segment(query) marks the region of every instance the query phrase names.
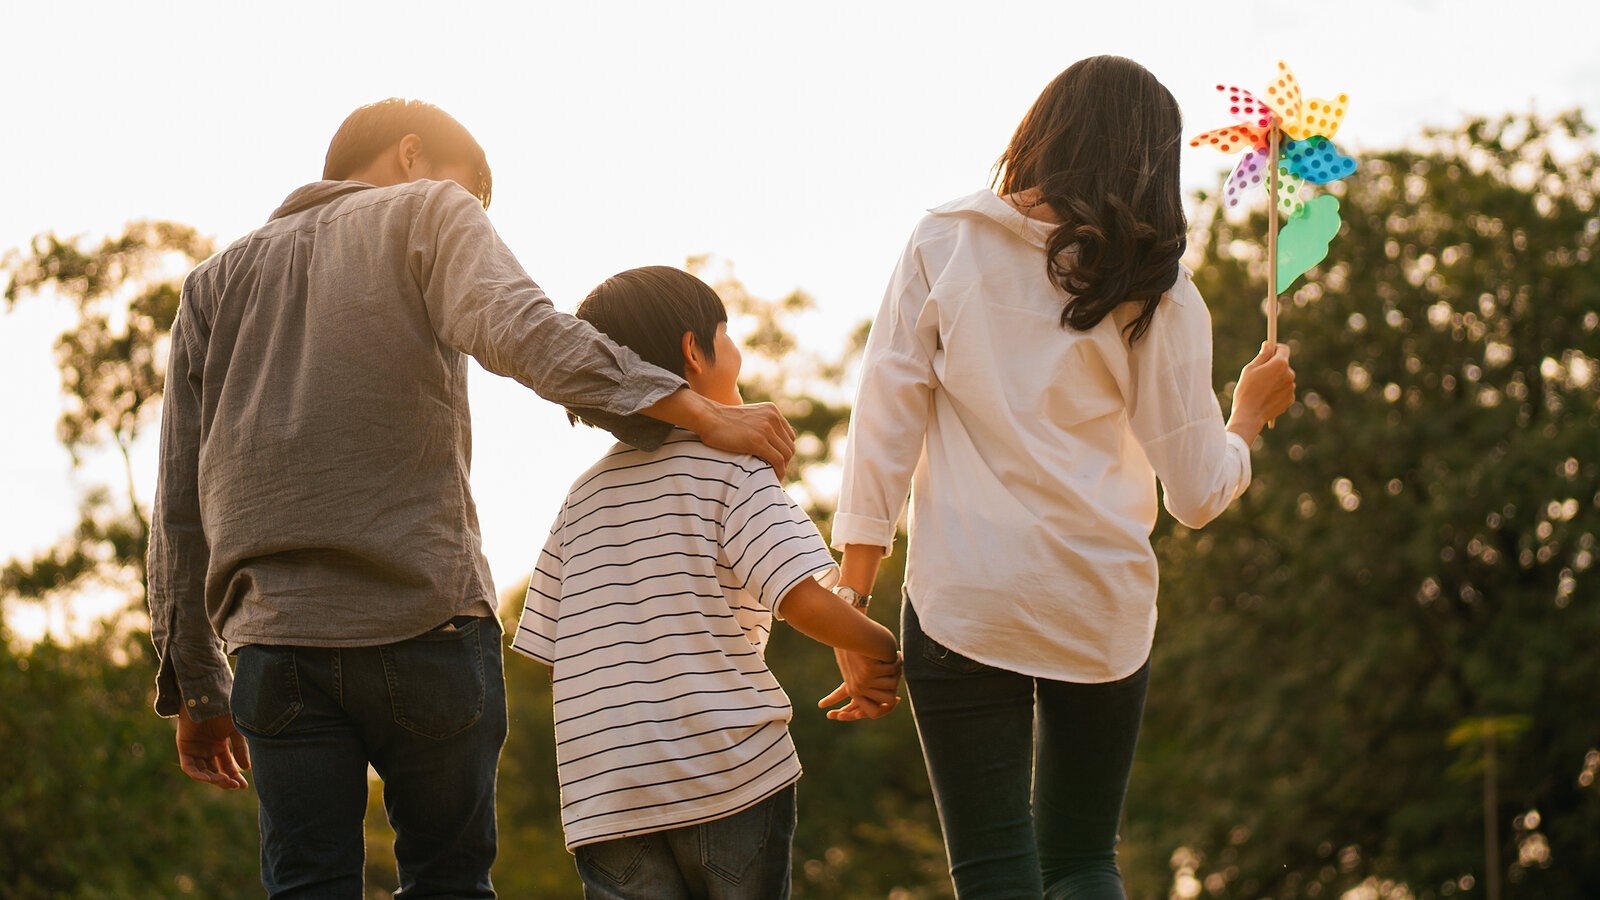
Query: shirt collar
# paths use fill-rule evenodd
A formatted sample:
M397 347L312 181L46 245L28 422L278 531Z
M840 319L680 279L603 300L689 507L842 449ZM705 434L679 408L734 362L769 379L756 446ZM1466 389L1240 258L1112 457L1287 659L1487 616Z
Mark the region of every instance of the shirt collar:
M983 189L929 210L930 215L941 216L958 216L969 215L987 218L1003 226L1025 241L1042 249L1046 248L1048 237L1057 225L1028 218L1016 210L989 189Z
M325 180L305 185L293 191L269 217L269 221L321 205L341 196L363 190L372 189L373 185L352 181L333 181Z

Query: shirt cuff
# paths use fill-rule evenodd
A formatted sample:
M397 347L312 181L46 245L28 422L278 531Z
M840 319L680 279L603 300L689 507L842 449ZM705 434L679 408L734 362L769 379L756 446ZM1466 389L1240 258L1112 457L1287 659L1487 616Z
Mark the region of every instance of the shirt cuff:
M796 579L783 589L772 609L774 620L779 621L786 621L781 609L783 604L795 587L809 577L815 580L823 587L831 591L839 582L841 572L839 566L835 563L830 562L822 567L815 569Z
M1244 493L1251 483L1252 479L1252 468L1250 447L1241 436L1231 431L1225 432L1227 441L1238 451L1241 469L1241 476L1239 484L1232 499L1236 499Z
M894 521L841 512L834 515L831 533L831 547L842 552L847 544L857 544L883 547L886 556L892 551L896 534L896 525Z

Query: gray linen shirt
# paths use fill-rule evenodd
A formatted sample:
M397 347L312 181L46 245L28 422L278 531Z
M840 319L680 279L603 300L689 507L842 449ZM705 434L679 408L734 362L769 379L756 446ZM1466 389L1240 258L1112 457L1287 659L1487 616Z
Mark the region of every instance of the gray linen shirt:
M477 199L453 182L421 181L389 187L326 180L297 189L263 226L201 264L187 278L172 335L161 431L160 467L149 552L151 634L159 660L156 711L204 719L227 713L232 678L223 645L371 646L411 638L463 612L493 612L494 595L468 479L471 454L466 355L571 409L643 450L657 447L671 426L634 414L682 387L683 381L607 340L586 323L557 311L500 240Z

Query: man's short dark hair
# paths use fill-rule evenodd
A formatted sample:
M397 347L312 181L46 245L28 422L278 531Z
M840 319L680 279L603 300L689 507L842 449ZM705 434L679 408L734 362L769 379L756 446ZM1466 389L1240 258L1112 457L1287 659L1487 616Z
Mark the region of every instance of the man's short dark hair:
M474 168L478 186L472 191L487 209L492 193L492 174L482 148L467 130L442 109L421 101L390 98L355 109L345 120L330 143L323 172L324 180L344 180L373 162L384 151L409 134L416 134L421 140L423 154L433 163L443 165L465 164Z
M683 375L687 365L681 337L690 332L707 358L714 361L716 328L728 319L724 303L711 287L687 272L668 266L650 266L626 270L607 279L591 292L574 313L619 344L629 348L646 361L675 374Z

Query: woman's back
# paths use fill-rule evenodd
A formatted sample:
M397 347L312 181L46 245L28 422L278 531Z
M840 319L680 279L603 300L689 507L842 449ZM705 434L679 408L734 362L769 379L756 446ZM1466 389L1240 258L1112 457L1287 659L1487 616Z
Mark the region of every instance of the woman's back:
M1218 514L1249 483L1248 448L1226 437L1220 409L1210 387L1210 319L1186 272L1158 305L1146 335L1130 345L1125 329L1141 308L1127 303L1084 332L1061 325L1061 309L1069 297L1046 276L1045 243L1054 226L1025 217L987 189L937 208L918 225L870 338L855 414L835 542L888 544L912 475L905 443L923 442L925 454L915 468L907 588L929 633L981 661L1046 677L1100 682L1126 676L1145 660L1155 624L1156 565L1148 539L1156 514L1155 475L1166 481L1168 507L1182 520L1198 526Z

